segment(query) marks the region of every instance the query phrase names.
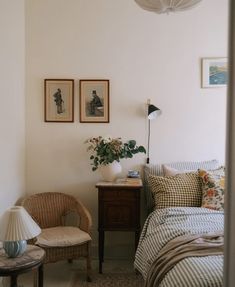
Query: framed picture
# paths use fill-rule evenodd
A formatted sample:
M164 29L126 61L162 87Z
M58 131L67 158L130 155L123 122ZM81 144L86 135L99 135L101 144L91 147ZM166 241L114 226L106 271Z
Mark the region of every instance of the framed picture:
M221 87L226 87L228 78L227 58L203 58L202 61L202 88Z
M93 80L85 79L80 81L79 91L80 93L80 122L85 123L109 123L109 80Z
M45 101L44 99L45 109L45 122L74 122L74 80L70 79L44 79L44 93Z

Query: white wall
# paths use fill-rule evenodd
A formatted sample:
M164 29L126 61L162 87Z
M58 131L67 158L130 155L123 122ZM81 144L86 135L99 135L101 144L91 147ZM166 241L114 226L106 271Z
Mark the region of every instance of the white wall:
M25 73L25 23L24 0L0 0L0 33L1 37L0 54L0 82L1 92L0 133L0 214L7 208L15 204L18 198L24 194L25 190L25 93L24 89Z
M164 112L152 125L151 162L165 162L179 160L200 160L217 158L223 163L225 150L225 120L226 92L225 88L201 89L201 57L223 57L227 55L227 1L215 0L204 1L194 9L177 14L159 15L142 10L133 0L96 0L26 0L26 19L27 93L26 111L27 149L27 193L59 191L79 196L90 209L94 220L94 237L96 242L97 232L97 192L94 185L100 179L99 174L91 171L89 159L84 142L90 136L107 135L120 136L124 139L136 139L138 143L147 145L147 121L145 115L145 104L148 98ZM75 78L75 123L44 123L43 80L46 78ZM79 108L78 79L110 79L110 124L91 124L79 123ZM139 168L146 161L143 155L137 155L133 160L122 160L123 174L130 168ZM124 243L131 238L127 235L117 239L108 234L108 244Z

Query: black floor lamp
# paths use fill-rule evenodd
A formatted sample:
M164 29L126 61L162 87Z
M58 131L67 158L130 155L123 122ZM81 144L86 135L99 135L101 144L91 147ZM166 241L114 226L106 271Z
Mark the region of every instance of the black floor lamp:
M155 119L161 114L161 110L155 106L151 104L150 103L148 100L148 138L147 155L147 165L150 161L149 157L150 141L151 130L150 127L150 121Z

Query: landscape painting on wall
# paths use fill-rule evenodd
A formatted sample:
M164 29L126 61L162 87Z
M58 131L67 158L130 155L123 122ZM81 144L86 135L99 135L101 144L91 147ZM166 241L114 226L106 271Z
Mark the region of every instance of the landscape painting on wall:
M219 87L225 87L227 86L228 74L227 62L227 58L203 58L202 61L202 87L204 88Z

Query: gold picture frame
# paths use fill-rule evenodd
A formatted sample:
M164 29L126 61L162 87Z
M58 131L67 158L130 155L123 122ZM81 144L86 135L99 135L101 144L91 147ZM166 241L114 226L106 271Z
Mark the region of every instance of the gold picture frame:
M59 122L63 123L68 122L74 122L74 79L44 79L44 118L45 122Z
M83 79L78 83L80 83L79 87L80 111L80 123L109 123L109 80L103 79Z

